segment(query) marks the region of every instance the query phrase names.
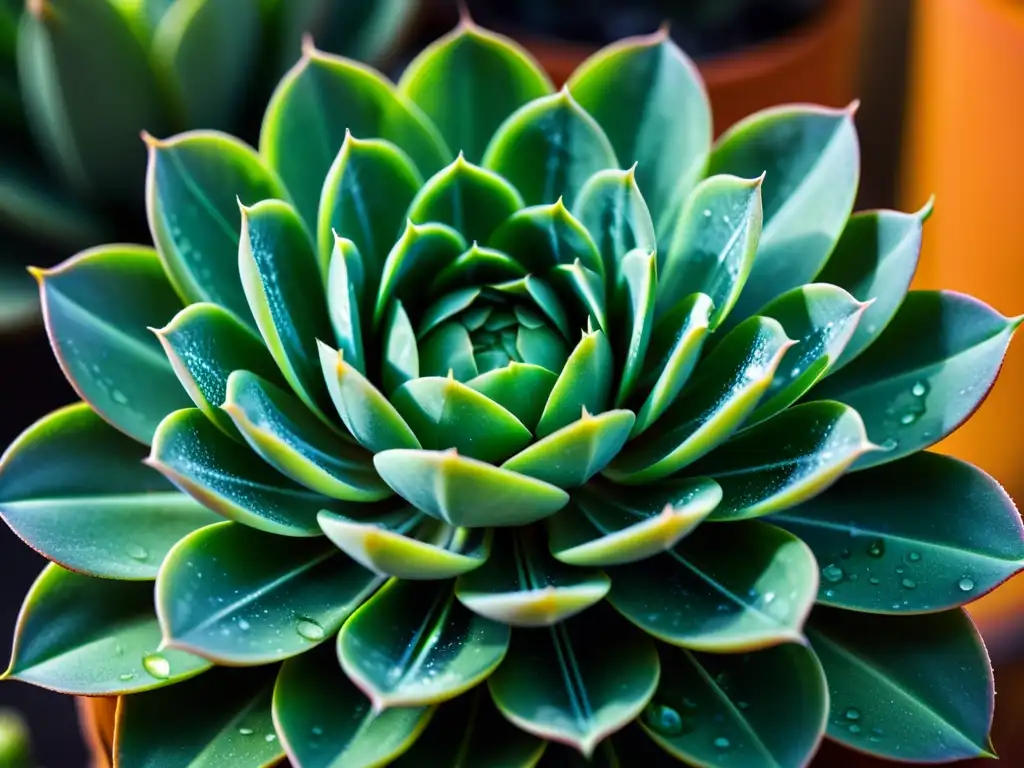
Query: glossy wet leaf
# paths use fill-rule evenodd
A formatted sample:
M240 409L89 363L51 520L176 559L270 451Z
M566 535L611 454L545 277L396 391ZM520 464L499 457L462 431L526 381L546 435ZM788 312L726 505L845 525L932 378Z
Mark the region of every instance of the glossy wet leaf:
M583 485L609 463L627 441L635 419L634 414L627 410L612 410L593 416L585 412L580 419L533 443L503 463L501 467L565 488Z
M536 427L547 399L557 380L557 375L542 367L512 361L507 366L487 372L467 381L466 385L482 394L506 409L518 418L521 423L529 429Z
M574 314L582 318L580 325L601 330L608 328L608 300L602 275L585 267L578 259L573 264L557 266L552 275L552 282L568 305L578 310Z
M150 231L170 279L180 295L188 302L213 302L233 312L249 326L253 321L238 272L238 247L240 230L239 201L249 206L268 198L285 199L287 194L275 174L266 167L254 150L233 137L215 131L192 131L163 140L148 138L149 159L146 180L146 206Z
M415 332L408 315L400 301L394 301L389 309L382 328L383 348L382 381L386 390L392 395L401 386L419 377L419 355Z
M1020 318L1007 319L982 302L962 294L950 292L916 291L909 293L890 324L865 353L814 389L813 397L838 399L856 409L862 416L871 440L886 449L864 457L856 466L860 468L894 460L934 444L960 426L982 402L994 382Z
M479 162L490 138L502 122L521 106L552 91L550 80L537 63L511 39L484 30L465 18L456 29L427 46L406 68L398 85L399 90L417 104L434 123L452 151L463 151L471 162ZM473 109L452 109L452 104L473 104Z
M977 756L992 756L988 735L991 724L994 692L990 662L981 639L969 616L961 610L918 616L890 617L821 609L808 627L808 638L826 673L830 696L829 737L841 743L884 758L925 762L945 762ZM922 646L930 649L928 654L920 653ZM946 661L936 665L936 656Z
M556 486L449 451L395 449L376 453L374 463L382 478L399 494L417 508L452 525L470 527L523 525L549 516L565 505L569 496Z
M522 729L537 736L566 743L589 758L600 741L623 727L640 713L653 694L659 678L658 655L651 640L603 607L596 608L551 627L516 630L506 659L488 681L493 699L506 718ZM604 637L604 642L594 643L594 637ZM619 659L618 663L609 665L608 658Z
M611 347L604 333L598 330L584 333L564 364L548 397L535 432L538 438L543 438L579 419L584 408L591 413L600 413L606 410L610 403L613 359Z
M628 38L604 48L581 64L568 81L568 88L583 107L601 124L620 159L625 163L637 162L637 181L651 210L660 239L671 232L682 201L704 171L711 145L712 125L710 108L703 84L694 65L669 37L666 28L652 35Z
M735 520L763 516L789 508L822 492L846 472L857 459L875 448L868 440L861 417L853 409L832 401L817 401L794 407L741 433L692 467L691 471L713 477L723 488L723 499L712 515L712 520Z
M351 240L336 236L327 269L327 307L334 333L334 339L348 363L364 374L366 365L363 335L363 328L368 310L368 302L360 300L364 286L364 274L361 254Z
M278 735L291 761L306 768L328 768L384 766L407 750L427 725L433 713L432 707L392 708L378 715L372 709L370 701L340 669L330 643L321 648L286 661L280 670L273 696L273 716Z
M397 510L363 518L353 518L323 511L318 516L319 524L328 538L351 558L379 574L410 580L432 580L450 578L480 567L486 560L490 552L491 534L487 529L455 528L408 506Z
M930 202L914 215L888 210L859 212L850 217L831 256L815 280L843 287L860 301L873 301L864 312L851 339L833 369L843 366L866 349L888 324L901 304L917 267L921 244L923 223L931 213L932 206Z
M552 204L530 206L517 211L495 231L489 243L493 247L508 254L534 274L542 276L558 265L571 265L577 260L588 269L599 274L604 274L604 267L596 244L590 232L565 206L560 198Z
M650 211L637 184L635 167L625 171L609 169L596 172L580 190L573 207L573 214L592 236L602 260L603 272L614 286L622 270L620 264L630 251L638 249L646 253L654 253L658 246Z
M637 413L637 418L631 436L635 437L650 427L676 399L695 369L709 331L713 303L707 295L697 292L682 300L654 324L639 386L639 394L648 393Z
M375 325L381 323L389 299L399 298L414 315L425 306L425 286L464 252L467 245L466 240L457 231L446 225L437 223L415 224L411 220L388 254L384 266L373 314Z
M410 448L419 447L419 443L412 431L395 409L380 391L353 366L344 360L340 352L318 342L321 367L333 403L346 428L359 444L374 453L394 448Z
M819 745L828 715L828 695L824 673L814 653L802 645L788 644L748 654L706 654L668 648L661 652L662 674L658 690L639 720L647 734L673 757L692 765L718 765L726 760L751 768L801 768L806 765Z
M657 314L662 317L688 295L697 292L707 294L715 307L709 324L713 330L728 316L743 290L754 262L762 227L762 177L747 179L721 173L702 181L687 199L672 238L667 246L658 285Z
M676 402L665 411L658 429L648 431L632 441L604 473L618 482L638 484L666 477L695 461L725 441L744 422L768 387L783 355L792 344L779 323L772 319L756 317L739 326L703 360L687 387L682 390Z
M1024 567L1024 529L1012 500L993 478L969 464L938 454L920 453L849 476L821 495L770 520L796 534L812 548L821 568L822 578L818 599L821 603L859 611L907 613L948 609L977 599Z
M247 443L267 463L302 486L331 498L354 502L372 502L391 496L390 490L376 474L370 453L344 439L312 415L293 394L247 371L238 370L230 376L223 408L231 417Z
M754 114L733 126L717 142L709 163L709 174L727 173L751 179L765 172L762 188L763 224L754 265L733 313L738 321L757 311L764 303L792 288L807 283L820 271L838 240L851 211L857 191L860 160L857 134L853 119L854 107L840 110L814 106L796 105L771 108Z
M0 460L0 517L29 545L63 567L102 578L141 580L153 579L165 554L177 541L189 533L220 518L174 488L156 472L142 464L147 450L106 423L84 403L57 410L32 425L9 447Z
M115 695L148 690L185 680L209 668L209 662L190 654L174 650L159 650L161 637L152 603L152 585L148 583L99 579L67 571L54 564L48 564L26 595L15 633L11 662L4 676L60 692L78 695Z
M338 636L338 654L345 673L366 693L377 710L433 704L451 699L467 691L490 675L505 656L511 632L508 626L474 614L456 601L451 582L423 582L392 580L351 616Z
M323 301L308 301L309 290L322 291L323 284L309 232L291 206L281 201L267 200L242 210L242 228L239 244L239 265L242 281L252 314L268 348L292 389L313 412L326 420L328 394L317 360L316 340L329 337L331 327L329 315Z
M330 499L303 488L256 459L248 447L224 435L197 409L186 409L170 414L160 425L147 463L159 471L183 491L217 514L264 531L284 536L319 536L316 514L320 509L337 504Z
M114 754L120 764L151 766L155 768L212 768L219 765L240 764L262 768L276 764L285 754L277 737L271 715L271 705L276 669L270 666L253 669L216 668L193 680L145 694L134 695L120 700L117 712Z
M219 427L229 435L238 436L238 432L229 415L219 408L225 401L228 378L235 370L245 370L281 385L285 383L280 371L260 337L229 311L215 304L203 302L190 305L181 311L163 328L155 332L180 382L196 406Z
M574 491L566 508L548 521L549 548L558 560L576 566L609 566L645 560L673 547L700 524L721 500L721 490L715 482L706 478L670 480L640 489L628 488L602 483L590 484Z
M649 343L654 320L654 304L657 287L657 271L655 253L633 250L626 254L617 266L620 280L618 300L624 325L618 336L618 348L623 361L615 403L620 408L631 394L641 373Z
M499 713L485 687L480 685L477 689L441 706L437 711L425 732L405 754L392 764L396 768L449 768L453 766L472 766L476 768L532 768L546 750L547 743L528 734L514 726Z
M460 577L455 588L458 599L473 612L497 621L519 627L552 626L591 607L606 595L610 585L607 577L599 571L571 568L553 559L536 530L514 532L499 532L491 555L483 566Z
M521 194L527 205L551 204L561 198L571 210L584 183L596 172L619 166L614 150L598 123L563 89L559 93L539 98L521 107L500 126L491 139L483 156L482 165L509 180Z
M439 326L425 338L420 346L421 356L421 374L425 377L450 377L459 382L472 380L478 376L479 372L472 340L468 331L460 322L447 322Z
M232 522L224 522L195 532L180 542L163 562L156 586L156 603L162 631L170 647L187 650L228 666L266 664L300 654L332 636L352 613L384 580L349 559L323 538L290 541Z
M462 455L490 463L497 463L508 458L527 445L532 437L528 429L510 412L474 389L452 378L424 377L408 382L393 393L391 401L413 431L424 448L434 450L455 449Z
M758 313L762 316L774 318L781 323L788 336L797 342L784 356L770 385L761 402L746 422L747 426L762 421L783 410L795 402L818 381L828 375L857 328L866 306L842 289L828 284L814 283L794 289L773 300Z
M610 570L613 588L607 599L615 608L649 634L665 642L690 649L719 653L753 650L803 640L802 627L817 595L818 569L810 549L792 534L759 521L728 525L702 525L666 554L638 563L623 566Z
M169 412L190 404L159 344L148 328L165 325L182 307L167 279L154 250L137 246L105 246L86 251L50 270L37 272L47 331L59 364L75 391L109 422L138 441L149 443L159 421Z
M320 198L325 179L348 132L359 139L383 139L395 145L406 153L423 177L433 174L451 160L448 150L435 129L418 109L378 72L363 64L324 53L307 46L302 58L281 81L267 107L260 135L260 153L285 183L301 216L311 231L316 229ZM317 130L310 134L311 125Z

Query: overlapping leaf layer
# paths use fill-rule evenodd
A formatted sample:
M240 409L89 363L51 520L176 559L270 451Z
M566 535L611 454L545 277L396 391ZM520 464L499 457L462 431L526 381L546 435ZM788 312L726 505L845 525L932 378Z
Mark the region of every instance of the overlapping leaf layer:
M423 52L396 86L364 66L310 49L280 84L266 114L258 152L227 136L203 131L150 142L147 203L155 247L104 246L39 275L50 338L64 371L84 401L44 418L7 451L0 467L0 512L19 536L52 560L26 599L8 677L75 694L119 696L116 757L120 765L253 767L288 758L298 767L570 765L582 753L596 765L805 766L823 734L863 751L899 759L936 762L987 753L993 688L987 656L963 605L1019 571L1024 554L1021 521L1009 497L980 470L925 450L965 421L990 388L1018 322L958 293L908 292L929 207L915 214L872 212L851 215L860 161L852 111L790 106L751 116L712 145L709 110L696 70L664 34L624 41L592 57L560 92L516 45L466 22Z

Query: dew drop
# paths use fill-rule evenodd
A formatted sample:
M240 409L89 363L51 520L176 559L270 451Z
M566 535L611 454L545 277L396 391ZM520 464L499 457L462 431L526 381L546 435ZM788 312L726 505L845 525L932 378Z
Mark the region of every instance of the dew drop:
M240 727L238 730L239 734L245 736L252 735L254 732L252 728L244 727Z
M876 539L870 543L867 552L872 557L879 558L883 556L885 552L885 542L881 539Z
M849 707L845 712L844 715L847 720L852 721L857 721L861 719L861 714L859 710L853 707Z
M163 680L170 678L170 665L168 661L164 656L155 653L144 656L142 660L142 664L144 668L152 677Z
M310 619L303 618L298 621L296 625L296 630L299 635L304 638L311 641L317 641L322 640L325 636L325 632L322 626Z
M913 386L911 392L916 397L922 397L929 392L929 387L926 382L919 380Z
M861 730L860 726L855 723L848 726L848 731L852 734L858 734Z
M653 729L659 733L668 736L680 735L683 729L683 721L679 713L671 707L665 705L651 704L645 709L644 716L645 722Z
M266 742L270 743L275 741L277 737L276 738L276 734L272 733L267 733L264 738Z
M712 211L709 209L704 209L703 212L704 217L709 218L712 216Z
M921 560L921 554L913 551L907 554L907 560L911 562L916 562Z
M880 584L880 580L876 577L871 577L870 576L869 581L872 585L878 585Z
M238 622L238 628L243 631L246 631L250 629L250 623L244 619L240 619Z
M727 750L732 745L729 739L723 736L714 739L713 743L714 747L720 750Z
M972 579L968 577L964 577L959 580L958 585L959 589L964 592L969 592L973 589L975 585Z
M131 558L138 561L144 561L148 559L149 555L148 551L143 547L137 544L132 543L127 545L125 549L126 554Z
M833 583L838 583L844 578L845 573L841 567L835 564L831 564L821 569L822 577L827 581Z
M882 448L887 451L892 451L896 449L899 444L897 440L892 437L888 437L881 445Z
M919 418L920 414L913 412L909 412L904 414L900 417L900 424L906 426L914 423Z
M135 678L137 676L133 673L120 674L119 679L122 681L129 681Z
M319 737L323 734L323 730L320 726L315 726L311 728L311 733L315 736Z
M128 401L127 396L123 392L118 389L114 389L111 393L111 397L115 403L122 405L127 405Z

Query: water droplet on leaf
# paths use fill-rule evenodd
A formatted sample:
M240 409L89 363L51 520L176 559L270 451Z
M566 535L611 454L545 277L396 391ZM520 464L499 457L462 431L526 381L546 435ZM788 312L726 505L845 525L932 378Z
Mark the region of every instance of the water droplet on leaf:
M861 719L861 714L859 710L853 707L849 707L845 712L844 715L847 720L853 721L857 721Z
M238 730L239 734L246 736L248 735L252 735L254 732L252 728L244 727L240 727Z
M914 580L908 578L904 578L901 583L904 588L909 590L916 588L917 584Z
M838 583L844 578L845 573L841 567L834 564L830 564L822 569L822 577L827 581L833 583Z
M972 579L968 577L964 577L959 580L958 585L959 589L965 592L969 592L973 589L975 585Z
M727 750L732 745L729 739L725 737L718 737L714 739L713 744L717 749L723 750Z
M683 722L679 713L671 707L652 703L645 709L644 718L649 727L663 735L672 736L680 734L683 729Z
M143 547L137 544L128 544L125 549L127 555L131 558L138 561L145 561L149 555L148 551Z
M168 661L163 655L153 653L145 656L142 660L143 667L152 677L163 680L170 678L170 665Z
M883 556L885 552L885 542L881 539L876 539L870 543L867 552L872 557L878 558Z
M300 619L296 625L296 630L299 635L308 640L313 641L317 641L322 640L325 636L325 632L322 626L310 619Z

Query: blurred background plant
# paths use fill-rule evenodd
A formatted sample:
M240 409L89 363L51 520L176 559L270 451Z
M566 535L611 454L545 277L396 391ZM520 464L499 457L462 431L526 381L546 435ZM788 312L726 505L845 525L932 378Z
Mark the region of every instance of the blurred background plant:
M0 709L0 768L33 768L34 765L28 728L21 716L13 710L5 709Z

